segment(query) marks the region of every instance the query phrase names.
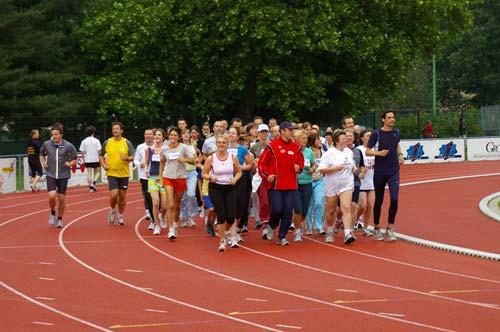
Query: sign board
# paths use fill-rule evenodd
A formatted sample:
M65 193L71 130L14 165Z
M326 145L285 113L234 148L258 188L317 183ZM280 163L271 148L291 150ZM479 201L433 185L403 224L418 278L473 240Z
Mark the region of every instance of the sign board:
M400 145L405 161L409 163L420 163L443 162L450 162L465 161L465 143L463 138L451 138L449 139L432 139L410 140L401 140Z
M16 167L17 165L16 158L0 158L0 193L8 193L16 191Z
M487 138L467 138L467 150L468 160L474 161L485 160L500 160L500 137L491 137Z

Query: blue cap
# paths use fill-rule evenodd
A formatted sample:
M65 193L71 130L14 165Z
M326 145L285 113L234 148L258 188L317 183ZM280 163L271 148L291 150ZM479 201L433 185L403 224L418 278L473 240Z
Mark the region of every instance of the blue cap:
M280 126L280 130L287 129L294 129L298 128L289 122L285 121L283 122L281 122Z

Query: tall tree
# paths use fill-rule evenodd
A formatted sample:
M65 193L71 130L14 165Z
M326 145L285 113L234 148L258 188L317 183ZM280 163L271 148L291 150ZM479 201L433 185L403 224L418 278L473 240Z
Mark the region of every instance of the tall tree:
M34 0L15 1L11 0L0 0L0 122L5 122L16 135L25 136L30 128L48 125L49 121L64 121L67 127L73 125L72 120L80 113L95 112L80 86L80 81L83 70L78 44L72 33L82 17L81 1L47 0L38 1Z
M349 0L343 1L321 0L295 1L265 0L145 0L141 1L125 0L113 1L97 0L90 8L80 33L83 49L92 65L85 86L99 98L101 113L118 113L138 117L165 112L194 112L198 114L228 113L238 114L246 120L256 112L284 113L284 117L304 116L333 110L340 113L371 106L398 88L416 53L431 54L439 41L452 38L471 23L468 0L434 0L402 2L398 0Z

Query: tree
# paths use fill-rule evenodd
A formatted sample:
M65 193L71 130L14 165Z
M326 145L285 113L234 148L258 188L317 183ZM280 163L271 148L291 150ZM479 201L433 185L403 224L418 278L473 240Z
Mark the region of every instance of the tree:
M417 53L431 54L440 41L452 38L472 22L467 0L430 0L414 2L403 2L396 0L335 1L327 0L292 1L266 0L145 0L141 1L125 0L115 1L97 0L89 8L87 16L79 33L82 46L90 65L85 85L88 90L99 99L100 113L117 113L131 117L140 117L165 114L169 112L205 114L237 114L247 120L255 113L283 113L283 117L309 116L334 111L338 117L342 113L373 106L397 89Z

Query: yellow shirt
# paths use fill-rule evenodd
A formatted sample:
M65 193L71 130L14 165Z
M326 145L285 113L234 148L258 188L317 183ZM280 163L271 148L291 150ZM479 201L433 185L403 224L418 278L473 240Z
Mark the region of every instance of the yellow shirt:
M104 144L102 148L101 153L106 156L106 163L108 167L107 176L120 177L130 177L130 173L129 162L121 160L121 155L132 156L134 155L134 149L131 143L126 139L122 137L118 142L113 138L108 139Z

